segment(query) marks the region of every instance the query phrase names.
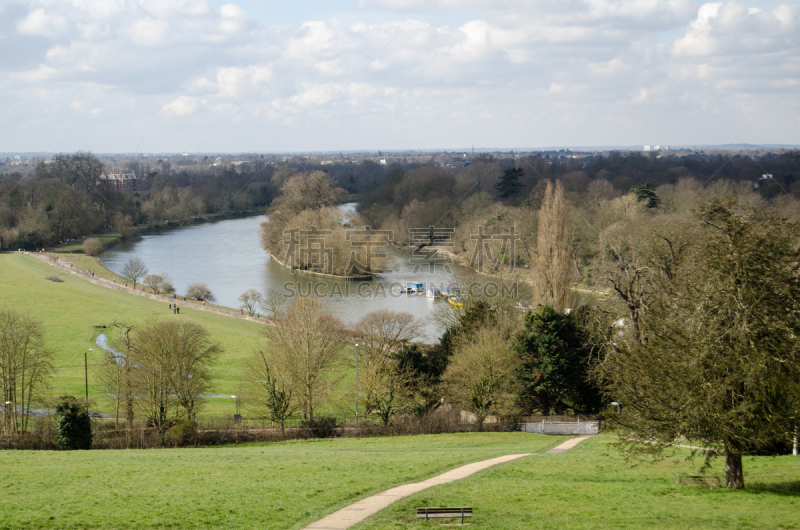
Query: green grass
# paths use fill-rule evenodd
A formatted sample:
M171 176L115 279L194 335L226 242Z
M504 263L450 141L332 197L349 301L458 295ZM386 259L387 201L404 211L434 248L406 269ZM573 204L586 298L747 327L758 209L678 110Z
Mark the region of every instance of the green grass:
M95 238L99 240L103 247L107 249L123 240L122 233L116 231L91 235L86 238ZM61 246L56 249L55 252L64 253L83 252L83 240L77 242Z
M800 528L800 458L791 456L746 458L744 462L746 490L736 491L720 488L712 491L700 486L676 486L678 473L696 474L702 461L687 462L688 450L679 449L677 455L665 461L632 467L610 446L610 438L598 437L584 442L566 453L558 455L539 454L490 469L458 482L433 488L397 502L354 528L403 528L427 525L415 519L415 508L425 506L472 506L475 514L470 523L470 527L492 529L571 528ZM723 461L719 459L710 473L724 477Z
M519 433L487 433L291 442L195 449L54 452L48 451L0 451L0 528L137 528L141 527L232 528L299 528L357 500L400 484L419 481L468 463L514 453L543 452L561 442L565 438Z
M182 304L180 316L175 316L168 308L168 302L161 302L95 285L43 263L32 257L13 253L2 253L0 257L0 303L3 308L12 308L42 321L46 342L55 354L55 375L51 392L54 396L67 393L78 396L84 395L84 370L83 353L92 347L95 351L88 353L90 398L100 396L102 391L93 372L93 365L102 358L103 352L95 343L98 333L111 331L101 327L111 325L115 320L138 323L150 317L195 322L205 327L226 350L213 368L212 373L215 394L232 395L238 393L240 376L246 359L261 339L261 324L195 309L186 303ZM208 413L233 413L232 399L209 400ZM72 256L61 260L76 258L80 265L87 267L94 258ZM64 283L48 282L47 277L59 277ZM96 267L97 275L107 275L105 268ZM102 409L106 406L101 398L96 404Z

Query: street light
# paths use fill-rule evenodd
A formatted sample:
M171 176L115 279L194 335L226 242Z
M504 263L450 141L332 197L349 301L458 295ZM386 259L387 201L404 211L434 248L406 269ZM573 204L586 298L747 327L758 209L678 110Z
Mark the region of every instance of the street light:
M356 427L358 430L358 348L359 344L357 342L355 345L356 367L356 392L355 409Z
M84 355L85 359L85 395L87 403L87 412L88 410L88 363L87 358L88 352L92 352L94 350L92 349L87 350Z
M236 395L232 395L231 398L235 399L235 408L234 423L239 423L241 422L241 418L239 406L239 401Z

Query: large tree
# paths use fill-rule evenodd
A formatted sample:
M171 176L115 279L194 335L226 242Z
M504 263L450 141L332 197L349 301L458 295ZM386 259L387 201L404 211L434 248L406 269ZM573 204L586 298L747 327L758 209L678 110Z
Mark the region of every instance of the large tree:
M442 378L447 397L473 414L480 431L487 416L493 413L506 414L513 410L513 377L518 361L509 341L498 329L481 328L470 339L459 344Z
M52 353L44 343L42 326L40 322L11 310L0 310L0 390L2 390L3 424L3 433L26 432L31 405L41 398L41 392L48 387L52 372Z
M129 363L132 368L130 374L137 392L136 402L141 410L150 420L163 439L166 430L180 417L179 410L183 409L186 418L191 419L201 397L210 387L209 369L222 347L211 340L207 331L199 325L188 322L166 322L150 321L133 329L130 335Z
M648 309L641 316L646 336L644 341L630 327L614 340L615 348L597 369L610 398L622 404L621 413L610 418L633 435L620 442L630 452L657 455L681 438L713 449L706 451L706 466L718 453L725 456L727 487L744 488L742 454L769 447L777 441L789 442L798 417L798 382L800 378L800 315L797 310L800 299L799 263L800 226L756 207L740 207L736 201L713 201L703 206L696 215L696 223L701 227L671 276L661 275L654 280L654 295Z
M519 403L524 413L530 413L538 411L545 415L563 412L569 408L577 412L596 412L601 408L600 391L589 377L591 363L599 354L609 336L608 327L603 325L603 312L597 309L584 306L568 314L558 313L549 304L538 308L536 312L527 312L524 329L516 338L514 345L521 362L516 374L520 384L518 391Z
M421 328L420 323L410 313L385 310L377 310L367 314L357 323L356 328L361 348L358 369L361 380L357 400L362 403L364 418L374 413L381 418L384 424L388 424L402 397L407 391L412 379L412 371L402 360L406 342L412 341L420 334Z
M267 343L264 348L269 360L269 365L276 375L286 382L296 395L302 410L309 420L313 421L314 410L321 404L333 383L333 370L342 362L342 354L345 344L342 330L344 326L338 318L324 313L320 299L309 297L298 297L282 319L276 321L274 325L265 327L264 333L267 339Z
M133 286L135 289L137 281L148 273L148 268L144 261L138 257L133 257L128 260L123 267L122 274L133 281Z

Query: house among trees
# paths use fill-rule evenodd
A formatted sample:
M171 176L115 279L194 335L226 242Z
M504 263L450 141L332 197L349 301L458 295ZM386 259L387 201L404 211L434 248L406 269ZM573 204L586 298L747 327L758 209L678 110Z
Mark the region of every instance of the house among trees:
M97 181L97 185L107 186L117 191L139 191L139 178L133 173L112 173L101 175Z

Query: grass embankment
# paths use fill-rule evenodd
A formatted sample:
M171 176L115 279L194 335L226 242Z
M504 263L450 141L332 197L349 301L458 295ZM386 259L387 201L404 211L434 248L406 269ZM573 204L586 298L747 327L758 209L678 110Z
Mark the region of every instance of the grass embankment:
M426 526L415 519L415 508L423 506L472 506L475 514L469 526L489 529L582 528L799 528L800 523L800 458L790 456L746 458L744 463L746 490L738 491L721 488L711 491L702 486L677 485L677 474L696 474L702 460L687 462L688 450L678 449L677 455L663 462L632 467L610 446L610 438L598 437L584 442L566 453L558 455L540 454L493 468L463 480L427 490L396 503L353 528L404 528L415 525ZM710 473L724 477L724 461L719 459Z
M515 453L542 452L560 443L565 438L519 433L489 433L271 443L198 449L49 452L0 451L0 476L4 488L0 500L0 528L134 528L138 527L235 528L295 528L304 526L361 498L401 484L419 481L467 463Z
M206 327L214 340L221 342L226 351L212 369L213 393L231 395L238 394L240 377L246 359L261 339L262 324L224 316L182 305L180 315L174 315L168 308L168 302L161 302L95 285L45 264L30 256L6 253L0 255L0 305L4 308L12 308L42 321L46 343L54 352L55 375L52 391L53 396L68 394L84 396L84 370L83 353L92 347L95 351L88 353L90 398L100 396L102 391L93 372L93 366L102 359L103 352L95 343L98 334L112 332L101 327L110 325L115 321L138 323L150 317L194 322ZM205 412L233 414L233 399L212 399ZM106 276L110 271L97 267L96 274ZM63 283L48 282L47 277L58 277ZM100 398L97 403L101 411L107 405ZM91 268L91 262L81 263L86 268ZM81 260L93 260L88 257L80 256Z

